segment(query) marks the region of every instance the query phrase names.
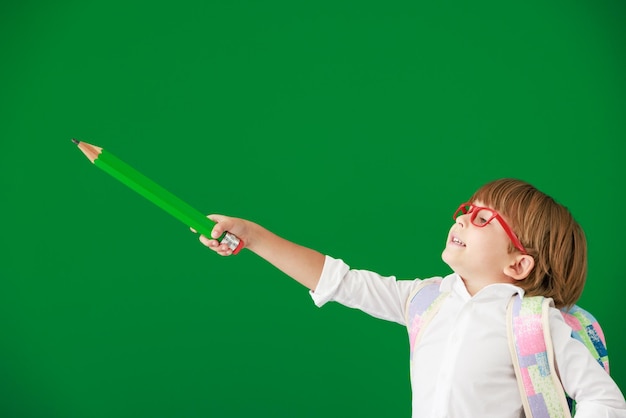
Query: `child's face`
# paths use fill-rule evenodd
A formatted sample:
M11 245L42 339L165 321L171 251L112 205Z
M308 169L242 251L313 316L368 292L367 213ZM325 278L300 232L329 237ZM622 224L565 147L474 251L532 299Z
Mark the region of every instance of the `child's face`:
M508 251L511 240L498 219L493 219L485 225L478 226L473 223L481 223L481 213L471 222L472 213L467 213L459 216L450 230L442 258L448 265L466 281L472 281L486 285L494 283L510 283L515 282L503 272L510 263L513 255ZM477 206L483 206L482 202L472 202Z

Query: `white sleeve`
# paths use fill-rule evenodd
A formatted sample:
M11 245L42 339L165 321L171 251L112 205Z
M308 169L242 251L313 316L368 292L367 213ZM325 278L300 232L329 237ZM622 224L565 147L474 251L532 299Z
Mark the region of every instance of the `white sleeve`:
M341 260L326 256L325 262L320 280L315 290L310 293L316 305L320 307L329 301L335 301L349 307L361 310L372 316L405 325L405 307L411 291L421 280L397 280L394 276L384 277L372 272L363 270L353 270Z
M593 357L587 348L580 342L571 337L571 329L565 322L560 312L556 309L552 308L550 312L550 329L553 341L556 366L565 391L570 397L576 401L576 418L626 418L626 403L623 395L617 385L605 370Z

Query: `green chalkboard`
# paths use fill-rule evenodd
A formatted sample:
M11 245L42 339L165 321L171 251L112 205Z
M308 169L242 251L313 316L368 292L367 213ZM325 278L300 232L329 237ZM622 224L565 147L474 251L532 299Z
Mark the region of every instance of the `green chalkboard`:
M455 208L485 182L503 176L527 180L568 207L586 231L589 244L589 278L580 305L593 313L605 328L614 379L626 390L626 335L622 312L626 287L622 263L625 196L626 78L626 7L617 1L436 2L292 1L29 1L0 5L0 223L0 415L4 417L122 418L151 417L410 417L407 330L333 303L316 309L305 289L246 250L236 257L222 258L205 248L183 224L92 165L70 141L71 137L104 147L204 213L219 213L251 219L287 238L347 261L351 266L405 278L448 274L440 256Z

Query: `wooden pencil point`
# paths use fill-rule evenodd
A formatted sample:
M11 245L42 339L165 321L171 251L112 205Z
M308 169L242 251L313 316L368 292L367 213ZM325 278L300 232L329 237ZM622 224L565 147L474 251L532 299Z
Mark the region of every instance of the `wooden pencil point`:
M74 139L71 140L78 145L78 147L92 163L98 158L102 151L102 148Z

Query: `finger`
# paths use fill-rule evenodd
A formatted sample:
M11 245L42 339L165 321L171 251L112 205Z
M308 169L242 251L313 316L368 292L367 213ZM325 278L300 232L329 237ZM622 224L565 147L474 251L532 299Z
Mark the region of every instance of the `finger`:
M227 246L225 250L223 250L221 248L221 246L220 248L217 252L219 255L224 256L228 256L232 255L232 250L229 248Z
M217 250L218 245L219 247L219 243L216 239L209 238L203 235L200 235L199 240L202 244L212 249Z
M220 244L217 240L208 238L204 236L201 236L200 239L201 242L210 249L216 252L222 256L227 256L232 255L233 251L227 244Z

